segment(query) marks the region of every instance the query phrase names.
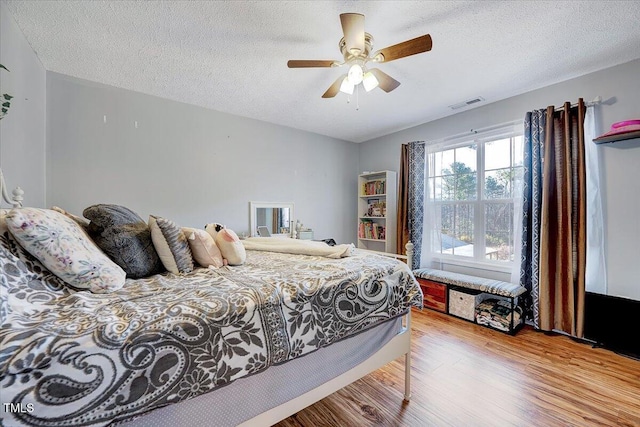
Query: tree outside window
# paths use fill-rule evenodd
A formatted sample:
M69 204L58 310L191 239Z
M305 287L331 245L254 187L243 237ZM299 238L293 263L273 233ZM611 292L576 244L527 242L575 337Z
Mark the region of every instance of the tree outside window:
M432 222L440 226L432 231L436 236L432 250L437 255L493 262L512 262L514 251L514 189L522 176L522 136L511 136L494 140L474 141L466 145L431 153L428 164L429 203L433 203L436 220Z

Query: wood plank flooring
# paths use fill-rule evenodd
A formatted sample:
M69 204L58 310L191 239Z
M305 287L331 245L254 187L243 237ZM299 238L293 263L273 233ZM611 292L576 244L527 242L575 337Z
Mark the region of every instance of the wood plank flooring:
M410 402L403 402L404 376L403 359L399 359L277 424L278 427L345 426L485 426L491 427L512 426L640 426L640 362L604 349L593 349L590 345L577 342L565 336L545 334L526 327L513 337L426 309L412 312L412 380L413 396Z

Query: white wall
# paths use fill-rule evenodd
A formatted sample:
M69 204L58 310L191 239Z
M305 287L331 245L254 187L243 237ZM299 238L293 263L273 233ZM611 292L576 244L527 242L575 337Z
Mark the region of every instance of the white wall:
M220 222L240 233L249 230L249 201L295 202L295 216L314 231L315 238L333 238L341 242L353 242L355 237L358 146L353 143L241 117L48 72L47 79L48 124L47 135L47 205L57 205L80 215L83 209L95 203L113 203L127 206L146 219L149 214L164 216L183 226L203 227L206 222Z
M640 60L631 62L480 107L366 142L361 145L359 153L360 170L399 170L400 144L416 140L430 141L490 126L523 119L526 112L552 105L560 106L564 101L575 102L580 97L588 101L599 95L606 102L597 108L596 114L602 133L610 128L611 123L627 119L640 118ZM606 254L608 273L608 294L640 300L640 139L601 146L598 148L604 170L603 199L607 250Z
M0 122L0 164L10 191L18 185L25 191L25 205L40 207L45 205L45 147L46 125L46 71L13 19L4 2L0 2L0 62L11 71L0 71L0 93L7 93L14 96L8 113Z

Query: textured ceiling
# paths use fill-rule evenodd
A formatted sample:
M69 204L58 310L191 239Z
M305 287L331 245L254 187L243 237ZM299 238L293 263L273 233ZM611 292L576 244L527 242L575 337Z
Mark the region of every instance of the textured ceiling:
M621 63L640 58L640 1L359 1L86 1L6 1L8 8L47 70L346 140L360 142L455 113L447 106L480 96L486 99L481 105ZM287 69L287 59L342 59L337 46L342 35L339 13L360 12L366 16L365 30L374 36L374 50L429 33L433 40L433 51L379 65L380 69L401 82L401 87L388 94L379 89L359 95L359 111L353 96L349 105L343 93L330 100L320 96L345 69Z

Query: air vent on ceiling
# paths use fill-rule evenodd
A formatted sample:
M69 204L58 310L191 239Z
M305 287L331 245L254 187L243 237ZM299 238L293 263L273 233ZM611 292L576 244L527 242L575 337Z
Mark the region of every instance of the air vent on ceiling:
M452 105L448 106L453 110L455 110L468 106L481 102L485 100L483 97L478 97L465 101Z

